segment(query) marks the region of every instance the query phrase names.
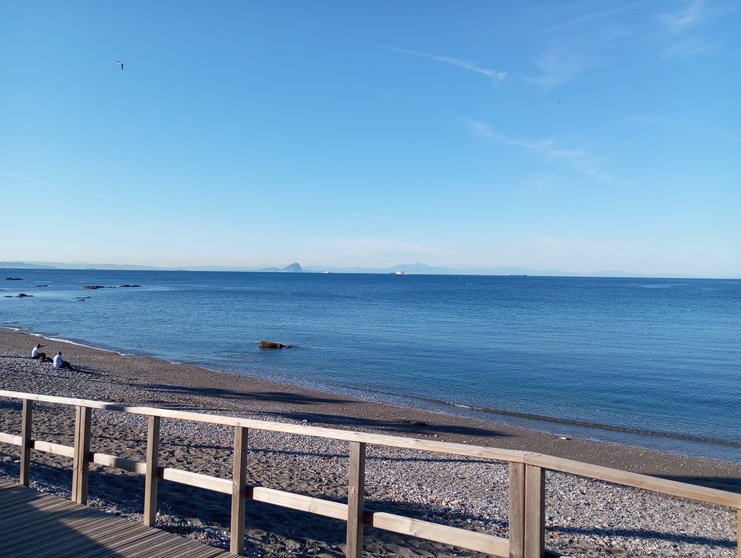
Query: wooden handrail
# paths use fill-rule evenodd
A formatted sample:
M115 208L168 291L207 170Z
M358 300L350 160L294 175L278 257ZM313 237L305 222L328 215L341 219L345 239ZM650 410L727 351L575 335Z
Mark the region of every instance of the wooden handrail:
M546 469L651 491L667 495L709 503L741 510L741 494L665 479L625 471L537 453L526 453L524 457L524 463Z
M463 444L427 440L321 427L267 421L184 411L163 409L64 397L0 390L0 397L86 407L94 409L123 412L139 415L183 420L236 427L240 426L246 428L310 436L341 441L355 442L414 450L418 450L510 462L523 462L524 455L528 452Z
M544 556L545 498L545 470L552 470L736 509L741 528L741 495L536 453L310 426L103 402L90 400L0 390L0 397L22 400L22 436L0 433L0 442L21 447L21 481L29 481L30 449L74 458L72 499L82 503L87 501L87 481L90 462L145 475L144 523L153 524L156 511L158 478L232 495L232 521L231 552L242 553L244 548L244 519L247 500L254 500L347 521L347 556L361 556L363 524L387 530L504 557L521 558L539 558ZM385 513L364 510L365 449L367 444L473 457L510 462L509 539ZM279 490L246 485L247 433L249 428L349 442L348 501L344 504ZM158 461L160 418L167 418L235 427L233 475L230 480L172 468L160 467ZM93 409L130 413L147 417L147 462L140 462L117 456L90 452L90 414ZM31 438L33 401L72 406L76 407L75 446L71 447Z

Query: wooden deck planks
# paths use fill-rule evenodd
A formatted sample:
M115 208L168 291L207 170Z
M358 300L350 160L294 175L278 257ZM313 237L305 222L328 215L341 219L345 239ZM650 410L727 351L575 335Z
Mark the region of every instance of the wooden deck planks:
M1 554L18 558L144 558L226 558L237 556L219 549L163 531L146 527L112 515L50 495L39 493L8 480L0 480L0 531L3 535Z

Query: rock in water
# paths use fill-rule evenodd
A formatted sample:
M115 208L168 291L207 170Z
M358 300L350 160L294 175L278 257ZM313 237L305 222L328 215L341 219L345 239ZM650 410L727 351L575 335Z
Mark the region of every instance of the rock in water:
M265 340L261 340L259 343L259 347L262 349L276 349L289 348L289 346L278 342L269 341Z

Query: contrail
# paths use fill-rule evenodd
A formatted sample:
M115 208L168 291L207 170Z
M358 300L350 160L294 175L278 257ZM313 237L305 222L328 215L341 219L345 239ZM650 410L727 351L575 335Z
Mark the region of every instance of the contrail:
M508 73L483 67L471 61L447 56L431 54L423 52L400 48L390 45L366 41L362 42L376 48L386 49L390 51L412 56L423 58L440 62L454 66L465 70L483 75L500 82L506 78Z
M114 198L91 192L71 187L19 175L4 172L0 172L0 175L51 187L57 189L81 194L119 204L160 213L190 220L213 227L213 223L192 216L174 212L161 208L139 204L120 199Z

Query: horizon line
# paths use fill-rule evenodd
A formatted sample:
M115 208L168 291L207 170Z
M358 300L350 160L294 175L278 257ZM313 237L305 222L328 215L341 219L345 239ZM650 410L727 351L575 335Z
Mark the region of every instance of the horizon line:
M0 269L11 270L26 270L107 271L141 271L255 273L298 273L321 274L359 274L378 275L391 274L416 275L449 275L515 277L554 277L595 278L692 279L741 280L741 276L706 276L690 274L648 274L615 270L609 270L586 272L565 271L558 269L538 269L519 266L503 266L472 268L459 268L444 266L433 266L419 263L409 264L399 264L385 267L343 266L335 266L299 265L300 270L289 270L295 263L284 265L246 266L226 265L153 266L140 264L111 264L79 262L6 262L0 262Z

